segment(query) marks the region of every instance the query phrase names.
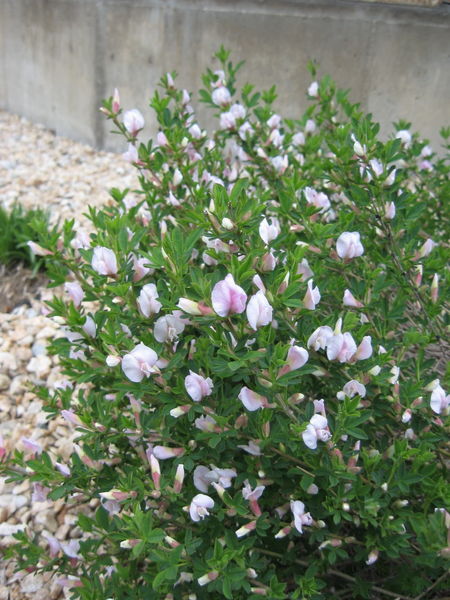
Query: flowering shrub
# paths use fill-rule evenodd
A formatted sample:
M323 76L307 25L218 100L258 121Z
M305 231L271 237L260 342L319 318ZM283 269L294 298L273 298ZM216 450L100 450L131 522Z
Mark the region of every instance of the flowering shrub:
M122 113L118 93L104 103L103 111L129 144L126 156L140 172L138 192L112 190L113 203L102 210L88 209L94 230L90 235L66 221L60 242L40 240L55 285L65 283L66 297L51 301L52 314L64 320L68 333L52 343L68 378L55 391L41 390L51 418L61 413L79 433L70 465L60 463L28 439L3 468L15 481L28 477L44 497L98 506L78 516L83 538L66 544L19 533L16 551L20 568L56 571L75 599L268 598L429 598L443 590L450 551L448 418L450 398L445 391L447 257L449 166L401 122L387 143L378 139L378 125L326 77L308 87L309 107L300 121L284 119L274 112L275 88L259 94L250 84L236 92L236 68L222 49L217 55L223 69L206 73L200 98L216 112L220 128L210 136L198 124L188 91L176 89L172 75L165 75L151 102L161 128L155 141L139 140L145 117L136 109Z

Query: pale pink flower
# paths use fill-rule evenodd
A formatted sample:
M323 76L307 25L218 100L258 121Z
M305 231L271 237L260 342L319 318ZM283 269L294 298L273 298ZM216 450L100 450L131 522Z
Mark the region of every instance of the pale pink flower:
M305 133L310 134L312 134L316 129L316 124L313 119L308 119L306 122L304 130L305 130Z
M248 480L244 480L244 486L242 490L242 494L245 500L254 501L258 500L261 496L266 486L257 486L253 489L252 489Z
M394 184L396 176L396 171L398 170L394 168L389 174L387 178L386 178L384 182L384 186L390 186Z
M450 395L447 395L445 391L439 382L434 388L431 394L430 404L431 410L437 414L447 413L450 403Z
M133 280L135 282L139 281L147 275L154 272L154 269L147 266L149 262L148 258L137 258L134 254L132 258L133 260L133 271L134 269Z
M369 566L373 564L378 560L379 552L377 549L375 550L373 550L370 552L366 561L366 565L370 565Z
M158 131L156 139L157 143L160 147L164 147L168 146L168 140L164 132L160 131Z
M265 489L265 486L256 486L255 489L252 489L248 480L244 480L244 486L242 490L242 494L245 500L249 500L250 508L255 515L255 516L259 516L262 514L260 508L258 504L258 500L261 496Z
M240 127L238 132L241 139L245 141L247 137L248 136L252 135L254 133L254 129L248 121L245 121Z
M284 173L289 165L288 156L286 155L280 156L282 155L277 155L279 156L271 157L269 160L273 167L280 175Z
M194 423L195 427L201 431L206 432L212 432L215 430L217 423L215 419L211 415L202 416L195 419Z
M224 130L229 129L235 129L236 125L236 121L234 115L230 111L221 113L220 118L220 129Z
M246 111L243 105L238 103L234 103L230 108L230 111L236 119L244 119L246 115Z
M60 473L65 477L67 477L71 475L71 469L66 465L62 463L56 462L55 461L55 466Z
M29 248L30 248L34 255L39 256L48 256L53 254L54 253L32 241L28 241L27 244Z
M279 370L278 377L284 374L298 369L302 367L308 360L309 354L307 350L299 346L293 346L289 348L287 356L287 364Z
M313 347L314 350L325 349L329 341L333 336L333 330L328 326L321 326L312 333L307 342L307 347ZM356 344L355 347L356 350Z
M78 282L66 282L64 285L65 292L69 295L76 309L79 307L85 295L83 290L81 286Z
M71 240L70 244L72 248L77 249L88 249L90 246L90 238L88 234L84 229L80 227L77 230L76 236Z
M432 252L433 248L437 246L438 244L431 239L429 237L424 243L421 247L416 253L413 259L414 260L418 260L427 256Z
M411 133L407 130L398 130L396 134L396 138L401 140L402 145L406 148L408 148L411 144L412 138Z
M141 113L138 109L133 109L125 112L123 122L125 127L131 136L135 137L141 129L143 129L145 123L144 118Z
M359 141L354 138L355 140L353 145L353 149L355 153L357 156L362 157L366 155L367 151L367 149L365 145L361 145Z
M105 360L105 362L107 366L112 368L116 366L121 363L121 359L119 356L113 355L108 355Z
M95 337L96 335L97 327L95 322L92 317L88 316L86 316L84 324L82 326L83 331L88 335L91 337Z
M438 298L439 286L439 276L436 272L433 277L433 278L430 290L430 296L432 303L436 303Z
M267 406L267 398L255 392L244 386L241 390L238 396L239 399L247 410L252 412Z
M197 494L192 500L189 508L189 512L191 519L195 522L202 520L210 514L208 510L214 508L214 500L210 497L204 494Z
M356 380L349 380L344 386L342 391L337 394L338 399L344 399L345 397L352 398L356 395L358 395L362 398L366 396L366 389L363 384Z
M42 452L42 448L40 444L29 438L23 437L22 436L21 441L25 449L30 452L40 455Z
M79 554L80 547L80 543L77 539L72 539L67 542L64 541L60 543L61 548L66 556L70 558L77 559L81 558Z
M154 326L154 336L157 341L162 343L175 341L180 333L182 333L185 327L186 323L183 319L173 314L170 314L157 319Z
M212 581L214 581L219 576L219 572L217 571L211 571L202 576L197 579L197 583L201 586L202 586L206 585Z
M273 129L271 132L267 141L268 144L271 144L276 147L280 147L282 144L284 139L284 135L282 135L278 129Z
M278 128L281 124L281 116L275 113L268 119L267 124L271 129L273 129Z
M238 445L237 447L254 456L261 456L261 450L260 448L254 441L250 440L248 444L249 445Z
M105 247L97 246L94 250L91 264L93 269L98 273L102 275L116 275L118 270L116 257L114 252L110 249Z
M172 447L162 446L156 445L158 446L154 446L152 453L159 460L165 460L181 456L185 452L184 448L178 447Z
M309 526L313 524L313 520L309 512L305 514L305 506L303 502L291 500L290 504L291 510L293 514L295 527L299 533L303 533L303 525Z
M306 446L311 449L316 449L318 440L325 442L331 438L331 434L328 425L327 418L320 414L316 414L311 417L310 421L302 435L303 440Z
M386 203L384 215L386 219L392 220L395 216L396 214L396 210L395 203L393 202L388 202L390 203Z
M134 144L129 143L128 146L127 151L123 153L122 154L123 159L131 163L137 163L139 160L138 151Z
M367 359L371 357L373 352L371 341L371 336L364 336L355 353L353 356L353 360L363 360Z
M194 402L199 402L205 397L211 395L213 388L213 383L210 377L205 378L197 374L190 370L189 375L185 377L184 385L187 392Z
M309 278L307 286L307 291L303 300L304 308L311 310L315 310L316 305L320 302L321 297L320 292L318 287L313 288L313 280Z
M228 89L223 86L216 88L212 93L212 102L218 106L224 107L231 103L231 95Z
M343 301L344 306L346 306L358 308L362 308L364 306L363 305L360 301L356 300L352 293L351 294L350 290L346 289L344 292Z
M156 314L161 310L162 304L157 300L158 296L158 292L155 284L150 283L143 286L137 299L138 308L141 314L146 317L150 317L151 315Z
M310 269L308 261L304 258L298 265L297 270L297 275L301 275L301 279L302 281L306 281L310 278L314 276L314 272Z
M235 534L238 538L240 538L252 532L256 527L256 521L252 521L245 524L236 531Z
M33 491L31 499L32 502L44 502L47 500L47 496L51 489L47 487L43 486L39 483L37 482L33 482Z
M399 379L400 373L400 369L398 366L394 365L390 370L390 372L392 376L388 379L389 383L391 383L393 385L397 384Z
M305 144L305 137L303 133L304 132L298 132L293 136L292 141L293 144L299 146L299 145L302 146Z
M59 541L48 533L44 531L41 535L47 540L49 547L49 554L51 558L55 558L58 554L61 549L61 546Z
M277 259L273 254L272 252L267 252L269 253L264 254L262 258L261 271L266 272L273 271L275 268L277 264Z
M119 92L117 88L114 88L113 96L112 101L112 111L115 113L119 112L120 108L120 97Z
M383 173L384 169L382 164L378 159L374 158L369 161L370 166L375 176L380 177Z
M319 87L319 85L317 81L314 81L309 85L308 90L308 95L315 98L316 97L318 97Z
M202 133L200 127L199 128L198 124L194 123L188 130L191 136L195 139L199 139L202 137Z
M356 344L352 336L349 332L343 334L341 333L333 334L327 342L327 356L329 360L337 360L342 363L349 361L355 353L357 349Z
M314 411L315 413L319 413L326 417L326 414L325 403L324 399L314 399L313 401L314 407Z
M281 230L279 220L274 217L269 218L271 219L264 218L261 222L259 226L259 234L264 243L268 244L275 239L279 235ZM270 224L268 223L270 219Z
M140 343L129 353L124 356L122 360L122 369L127 378L134 382L140 382L145 377L149 377L150 375L158 370L155 366L158 359L156 352L142 343Z
M212 291L212 305L214 310L219 316L224 317L228 316L230 314L238 314L244 312L247 300L247 296L242 288L235 283L232 275L228 274L225 279L218 282L214 287Z
M349 259L361 256L364 251L364 249L360 241L360 236L359 232L343 232L338 238L336 244L336 248L338 256L343 259Z
M199 305L199 303L186 298L181 297L178 302L177 306L186 313L195 316L199 316L204 314Z
M250 325L255 331L260 327L267 325L272 321L272 316L273 310L266 297L260 289L255 295L251 296L247 306L246 313Z
M403 424L404 422L405 424L410 422L412 418L412 413L411 409L407 408L403 413L401 419Z
M212 470L205 466L200 465L195 468L193 475L194 485L200 492L207 492L209 486L213 481L217 481L217 474L213 473Z
M72 410L62 410L61 412L61 416L67 421L71 424L77 427L82 426L84 425L76 413Z
M319 192L314 189L310 187L307 187L303 190L307 203L316 207L322 210L319 212L323 212L330 208L330 202L327 196L323 192Z
M419 288L422 282L423 270L423 265L416 265L415 270L414 268L415 273L414 278L414 285Z

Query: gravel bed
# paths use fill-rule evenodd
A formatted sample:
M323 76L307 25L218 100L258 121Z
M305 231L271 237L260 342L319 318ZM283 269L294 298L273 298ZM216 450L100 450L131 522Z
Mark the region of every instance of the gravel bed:
M52 223L67 218L75 218L83 226L89 228L89 224L84 214L88 205L101 206L109 200L108 188L136 188L137 180L134 168L119 155L96 151L89 147L55 135L41 126L32 124L17 116L0 111L0 203L8 209L17 200L26 208L40 207L49 209ZM45 383L51 390L62 378L57 357L47 356L46 342L61 335L60 324L46 316L45 301L50 299L56 291L46 289L45 280L40 281L32 289L31 294L19 272L15 274L20 292L15 294L13 303L0 302L6 312L0 312L0 434L8 451L16 448L23 450L22 437L30 438L36 441L56 459L63 463L69 459L76 431L61 418L48 423L40 401L31 390L32 385ZM72 507L59 500L55 503L34 501L28 482L20 485L8 484L0 476L0 554L14 541L13 534L24 529L28 532L51 535L62 541L79 537L81 533L74 525L76 518ZM69 595L49 576L36 576L31 573L14 573L14 563L0 559L0 600L55 600ZM3 269L0 279L0 299L5 298L12 283Z

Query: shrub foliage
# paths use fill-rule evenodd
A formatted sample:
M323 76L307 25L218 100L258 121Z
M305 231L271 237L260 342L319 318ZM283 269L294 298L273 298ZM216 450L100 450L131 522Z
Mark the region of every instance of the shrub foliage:
M62 412L80 434L70 464L64 465L27 439L2 468L13 479L31 478L38 493L84 505L96 499L96 511L81 510L77 521L84 537L69 544L19 533L16 551L20 568L55 571L76 599L226 598L230 599L429 598L444 592L449 558L448 399L445 392L446 312L449 165L401 121L389 141L380 141L379 126L325 76L308 87L309 107L300 120L284 119L274 112L275 88L260 93L251 85L236 88L236 68L223 49L217 55L222 69L205 73L200 98L217 114L218 130L209 135L199 127L188 92L176 88L173 73L164 76L150 103L160 125L157 140L140 141L143 118L138 110L122 112L117 93L105 103L102 110L128 142L126 156L139 170L140 190L111 190L112 203L100 210L88 209L94 231L88 235L72 221L64 223L60 244L43 234L39 244L49 252L45 261L55 285L65 283L67 295L50 302L52 314L64 320L68 333L53 343L67 378L55 391L41 390L51 420Z

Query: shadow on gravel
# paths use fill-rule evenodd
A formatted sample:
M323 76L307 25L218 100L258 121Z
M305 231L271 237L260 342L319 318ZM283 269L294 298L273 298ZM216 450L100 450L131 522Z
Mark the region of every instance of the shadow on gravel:
M31 307L31 299L40 299L40 293L41 289L46 287L49 279L42 273L34 273L29 269L18 263L12 267L0 264L0 313L7 313L11 312L17 307L25 304Z

